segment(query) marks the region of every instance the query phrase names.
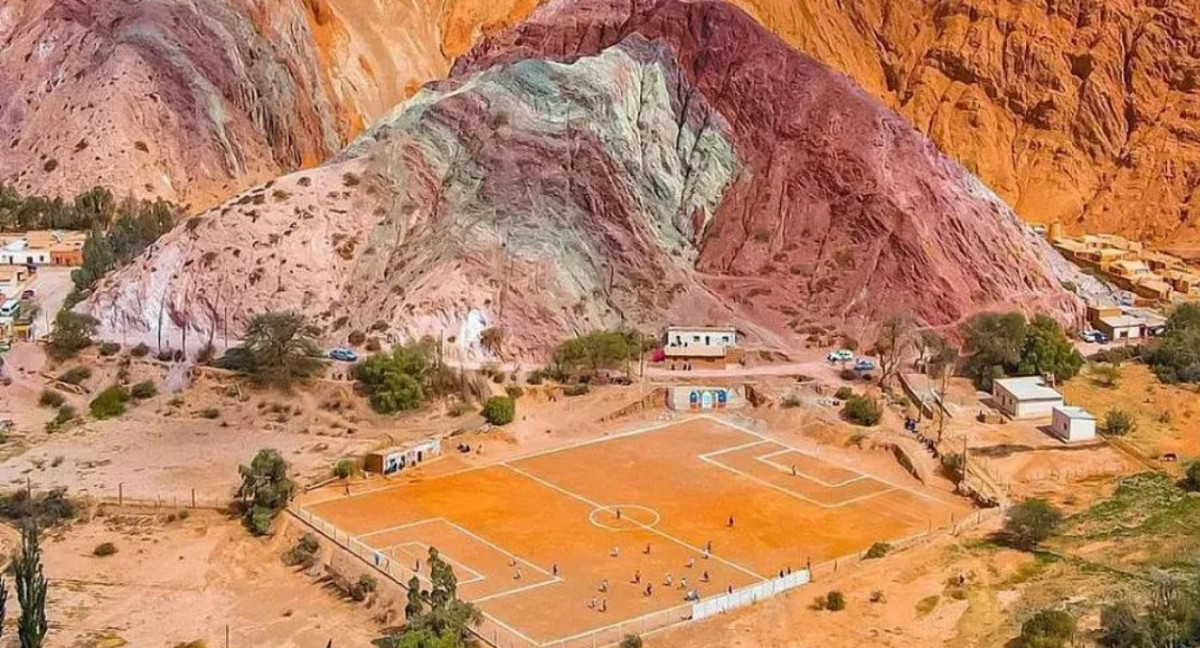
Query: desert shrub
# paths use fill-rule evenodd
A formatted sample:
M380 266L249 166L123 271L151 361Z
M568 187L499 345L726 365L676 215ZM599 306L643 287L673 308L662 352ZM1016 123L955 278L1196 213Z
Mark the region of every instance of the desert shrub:
M315 536L310 533L305 533L297 542L294 546L290 548L281 555L282 562L288 567L300 566L307 570L316 564L316 555L319 550L319 544Z
M1136 421L1132 413L1116 408L1108 410L1105 416L1105 429L1107 433L1116 436L1123 436L1133 432L1136 428Z
M944 475L952 481L956 483L961 482L964 478L963 472L965 465L964 457L962 453L946 453L941 455L940 462L941 469Z
M845 599L843 593L837 590L832 590L825 596L825 609L832 611L840 611L845 609Z
M858 373L851 369L844 369L840 371L839 375L842 380L849 381L856 381L859 377Z
M883 557L893 549L890 544L882 542L875 542L866 552L865 557L869 559L878 559Z
M140 343L133 347L130 352L130 355L137 358L141 358L146 356L149 352L149 347L144 343Z
M1067 613L1059 610L1041 610L1022 624L1021 634L1017 643L1021 648L1063 648L1069 645L1074 636L1076 628L1076 620Z
M1029 499L1009 509L1004 524L1003 531L1008 541L1013 547L1025 550L1035 549L1040 543L1048 538L1056 531L1063 521L1063 513L1043 499Z
M62 405L65 401L63 394L53 389L46 388L42 390L39 399L39 405L43 407L56 408Z
M89 404L90 413L94 418L103 420L116 417L125 413L125 404L130 400L129 392L123 387L119 385L113 385L99 393Z
M202 418L209 419L216 419L220 417L221 413L219 409L215 407L208 407L201 410L200 415Z
M539 370L536 370L531 372L527 375L525 380L527 384L536 386L537 385L541 385L544 381L544 377L543 372Z
M21 490L9 495L0 495L0 518L17 523L35 522L42 527L53 526L76 517L78 509L76 503L66 497L66 489L54 489L43 494L31 496L28 490Z
M507 374L502 371L498 371L492 375L492 379L494 383L498 384L502 384L506 382L508 378Z
M450 406L447 412L448 416L457 418L471 411L472 409L471 405L467 402L459 401Z
M378 337L370 337L365 344L364 348L367 352L374 353L381 351L382 347L382 343Z
M513 421L515 417L515 400L510 397L503 397L497 396L488 399L484 405L482 413L485 419L492 425L505 425Z
M633 634L627 634L621 641L618 648L643 648L643 641L639 635Z
M783 398L781 402L781 407L785 409L797 408L801 406L802 402L800 398L794 394L789 394Z
M213 344L207 343L200 348L195 357L196 362L201 365L211 365L216 355L216 350Z
M842 386L835 392L835 396L838 400L845 401L851 398L855 393L851 387L847 386Z
M845 403L842 413L847 420L859 425L870 427L878 424L882 417L884 407L875 399L870 397L853 395Z
M83 366L78 366L70 369L59 376L58 380L62 382L75 385L79 385L92 376L92 372L90 368Z
M349 596L354 600L360 602L365 600L370 593L376 591L377 587L377 582L375 578L368 574L362 574L356 581L349 586L348 591Z
M130 394L134 399L143 400L154 397L157 393L157 389L155 385L152 381L144 381L136 384L130 389Z
M1131 345L1127 346L1122 345L1105 348L1095 353L1088 358L1091 362L1098 363L1119 364L1136 359L1140 356L1142 350L1140 346Z
M112 542L105 542L96 546L93 551L93 555L99 557L105 557L114 555L118 551Z
M509 385L505 390L508 397L513 399L517 399L521 398L524 394L524 390L520 386L514 385Z
M1121 372L1119 366L1109 363L1095 363L1090 369L1088 373L1089 377L1097 383L1103 386L1111 388L1116 387L1121 377Z
M358 472L358 464L354 459L345 458L338 461L333 468L333 475L341 479L345 479L350 477Z
M582 384L569 385L563 386L563 392L565 396L572 397L585 395L589 393L590 389L589 385L580 383Z
M1188 466L1184 483L1186 489L1193 492L1200 491L1200 461L1196 461Z
M317 341L321 331L302 314L290 311L260 313L253 316L246 329L243 345L229 349L214 365L219 367L229 369L250 375L256 382L284 389L290 388L293 383L306 381L320 371L324 366L319 357L320 351Z
M353 346L361 346L366 341L366 337L365 333L359 330L353 330L348 336L348 342Z
M98 346L98 351L101 356L108 357L115 355L120 352L121 348L120 344L113 342L104 342Z
M92 343L91 337L94 333L98 323L96 319L86 315L78 314L65 308L56 315L54 328L50 343L46 347L49 356L57 360L61 360L72 357Z
M175 352L171 349L167 348L159 351L156 355L157 360L164 362L170 362L175 356Z

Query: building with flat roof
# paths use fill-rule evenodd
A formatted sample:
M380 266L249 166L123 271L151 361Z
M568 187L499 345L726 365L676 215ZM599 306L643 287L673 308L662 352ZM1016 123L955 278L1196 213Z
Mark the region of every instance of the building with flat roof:
M1048 386L1041 376L1026 376L993 380L993 398L997 408L1012 418L1019 419L1051 417L1053 407L1064 406L1064 399L1061 393Z
M696 358L705 359L717 359L724 358L730 349L738 345L738 332L734 327L678 326L670 326L665 329L663 350L666 357L676 359Z
M1052 409L1052 416L1051 431L1065 442L1070 443L1089 441L1096 439L1096 419L1092 414L1080 407L1066 406L1057 406Z

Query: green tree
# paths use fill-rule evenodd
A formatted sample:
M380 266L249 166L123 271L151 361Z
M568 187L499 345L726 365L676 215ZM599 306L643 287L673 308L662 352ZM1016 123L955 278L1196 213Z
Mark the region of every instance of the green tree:
M882 417L883 409L879 401L868 396L852 395L845 402L842 413L847 420L862 426L870 427L878 424Z
M511 397L494 396L488 399L484 406L482 414L489 424L500 426L510 423L515 419L515 400Z
M406 623L401 632L387 638L383 645L398 648L463 648L469 636L469 629L481 623L482 616L474 606L457 598L457 579L451 566L441 558L436 548L430 547L428 557L431 585L430 590L422 593L419 589L419 581L414 577L408 582L408 602L405 609Z
M956 368L959 358L959 349L951 342L936 332L930 331L925 331L921 333L923 352L928 358L925 368L927 376L938 379L940 383L939 393L941 398L945 398L949 378ZM946 413L945 407L938 407L938 443L940 444L944 433Z
M1190 383L1200 382L1200 304L1184 303L1176 307L1169 316L1164 335L1156 341L1151 343L1143 350L1142 357L1153 369L1161 381L1169 383L1185 382Z
M480 343L481 347L493 356L500 356L505 336L503 328L492 326L482 331L480 337Z
M394 348L390 353L379 353L356 365L351 372L368 393L369 402L376 411L387 414L416 409L423 403L427 396L428 382L438 374L434 366L435 350L432 339L425 339L419 342Z
M630 358L641 352L639 345L641 337L635 333L618 331L599 331L567 340L560 344L552 356L553 364L559 374L576 374L587 377L595 376L602 371L624 367Z
M47 348L48 355L57 360L61 360L75 356L79 351L90 345L98 323L96 319L90 316L76 313L64 309L56 315L54 330Z
M1025 337L1016 371L1016 375L1030 375L1053 374L1058 381L1066 381L1076 376L1085 361L1065 334L1056 320L1043 315L1037 315L1025 329Z
M18 622L18 637L21 648L41 648L48 626L45 609L47 589L47 580L43 573L40 546L40 531L35 523L26 523L21 530L21 549L12 557L12 571L16 586L19 605L21 610Z
M622 640L619 645L619 648L643 648L643 641L639 635L633 634L627 634Z
M1074 618L1065 612L1057 610L1042 610L1023 623L1019 643L1024 648L1064 648L1073 639L1076 629L1076 622Z
M251 361L250 373L258 382L286 389L295 382L310 379L323 365L318 358L320 352L317 343L320 333L319 329L308 322L304 315L293 311L260 313L252 317L245 333L243 346L248 353Z
M1200 461L1195 461L1189 465L1186 472L1185 487L1191 491L1200 491Z
M239 472L242 481L237 493L242 508L244 520L254 535L264 535L268 533L272 521L286 506L294 490L294 484L287 474L288 465L276 449L263 449L258 452L249 466L239 466Z
M982 313L971 316L960 328L965 355L964 370L980 389L990 390L993 378L1004 375L1006 367L1014 367L1020 362L1024 348L1027 324L1024 316L1019 313Z
M1056 531L1063 521L1063 514L1045 500L1040 498L1027 500L1010 508L1007 514L1004 526L1004 530L1014 547L1025 550L1032 550Z
M411 620L422 616L425 612L424 605L424 601L420 587L420 582L415 573L409 580L407 584L406 604L404 612L406 620Z
M881 325L874 345L870 353L877 357L879 370L879 385L884 386L897 374L905 356L912 349L917 337L915 323L909 315L895 315L885 319Z

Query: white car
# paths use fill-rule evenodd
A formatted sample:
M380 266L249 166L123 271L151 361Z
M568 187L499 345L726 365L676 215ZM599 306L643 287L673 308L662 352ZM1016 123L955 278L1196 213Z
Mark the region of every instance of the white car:
M839 349L841 350L831 351L827 356L827 360L830 362L848 362L853 361L855 356L852 351L845 349Z

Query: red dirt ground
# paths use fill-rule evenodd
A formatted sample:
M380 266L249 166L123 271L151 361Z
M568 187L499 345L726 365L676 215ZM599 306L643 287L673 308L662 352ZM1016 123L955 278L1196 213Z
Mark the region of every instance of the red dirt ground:
M426 548L434 545L454 565L464 599L475 602L490 618L536 645L556 641L656 613L670 614L685 603L682 579L703 598L750 585L790 569L799 569L863 551L876 541L890 541L947 525L967 514L969 507L925 492L913 484L894 483L831 463L717 419L699 417L476 468L409 480L393 487L308 504L307 511L382 553L381 558L427 574ZM590 608L592 598L606 602L606 611ZM706 558L704 549L711 541L712 555Z

